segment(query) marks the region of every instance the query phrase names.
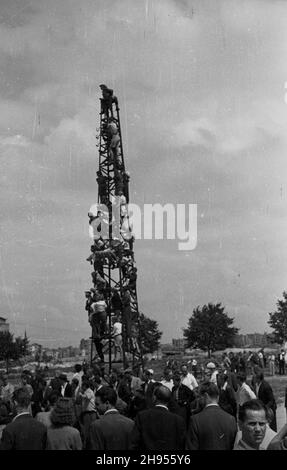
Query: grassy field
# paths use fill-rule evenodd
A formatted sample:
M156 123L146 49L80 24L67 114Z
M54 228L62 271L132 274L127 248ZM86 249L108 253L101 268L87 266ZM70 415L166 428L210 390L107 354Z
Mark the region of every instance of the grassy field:
M285 391L287 384L287 376L281 376L277 375L272 377L266 375L266 379L270 384L273 390L273 391L277 404L286 402L285 401Z

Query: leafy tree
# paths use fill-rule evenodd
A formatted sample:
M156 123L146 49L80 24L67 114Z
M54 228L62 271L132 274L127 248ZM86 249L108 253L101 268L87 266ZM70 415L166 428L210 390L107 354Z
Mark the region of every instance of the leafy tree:
M277 309L274 313L269 313L269 319L268 323L274 331L272 332L272 336L275 342L281 344L287 340L287 293L285 290L283 293L283 299L277 301Z
M35 358L34 358L36 362L40 363L41 357L41 353L38 351L36 351L35 356Z
M13 335L9 332L0 332L0 360L6 361L6 368L8 374L9 366L9 360L17 360L27 354L29 341L27 337L26 332L24 338L20 337L13 338Z
M26 329L25 332L22 345L22 354L25 356L29 353L28 348L29 344L29 340L26 333Z
M140 339L142 348L144 353L150 352L151 353L159 349L160 342L161 337L163 333L159 331L158 322L149 318L142 313L141 312L139 317L140 323Z
M43 351L42 356L41 358L42 362L48 363L49 362L53 359L53 356L47 352L45 351Z
M28 340L25 336L24 338L20 337L16 337L15 340L15 344L19 357L22 357L27 355L28 349Z
M216 304L209 303L201 308L199 306L194 309L193 313L188 322L188 327L184 331L184 337L187 339L188 347L200 348L201 349L208 352L208 357L210 357L211 352L233 346L234 342L234 338L238 331L238 328L232 327L234 319L229 317L224 311L224 307L220 303Z
M19 348L19 343L13 339L13 335L9 332L1 332L0 335L0 359L6 361L6 364L7 374L9 370L9 361L12 360L18 360L21 355Z

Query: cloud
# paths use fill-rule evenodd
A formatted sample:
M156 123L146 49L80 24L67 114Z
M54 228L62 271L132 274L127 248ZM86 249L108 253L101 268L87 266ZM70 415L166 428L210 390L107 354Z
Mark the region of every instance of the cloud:
M64 1L2 0L1 5L0 36L0 94L1 230L0 241L3 252L0 298L4 312L20 312L18 320L32 324L43 306L48 306L53 329L58 315L63 329L68 318L72 329L81 327L85 320L82 293L90 284L90 267L85 261L89 248L87 211L97 198L96 175L98 160L96 133L99 123L99 83L108 83L119 98L125 159L131 178L132 203L197 203L199 216L197 249L183 257L176 250L176 243L138 241L135 246L139 272L140 307L160 321L166 338L178 334L194 305L217 299L223 302L240 323L247 323L249 313L254 311L254 327L265 328L264 310L270 309L284 285L285 246L286 188L286 105L284 100L286 76L286 5L282 2L256 1L241 2L229 1L214 2L167 0L141 2L105 0Z
M175 139L172 139L173 143L176 147L189 145L202 146L209 148L214 144L215 136L215 129L209 121L205 118L202 118L195 121L189 120L181 123L176 126L174 133Z

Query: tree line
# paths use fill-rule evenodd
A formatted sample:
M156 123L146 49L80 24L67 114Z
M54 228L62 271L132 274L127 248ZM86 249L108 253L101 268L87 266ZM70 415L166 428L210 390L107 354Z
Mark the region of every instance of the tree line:
M189 348L198 348L207 352L209 357L213 352L234 346L235 338L239 330L234 325L234 318L230 317L221 303L209 303L201 307L197 305L188 321L187 327L183 329L183 334ZM269 313L269 320L267 322L273 331L269 336L270 341L282 345L287 341L287 291L283 291L283 299L279 299L276 304L277 308L274 312ZM25 333L24 338L18 337L14 338L10 332L2 332L0 335L0 360L5 361L7 370L9 366L9 361L18 359L28 354L28 345L29 341ZM141 342L144 353L151 353L159 349L162 333L159 329L158 322L140 312L141 336Z

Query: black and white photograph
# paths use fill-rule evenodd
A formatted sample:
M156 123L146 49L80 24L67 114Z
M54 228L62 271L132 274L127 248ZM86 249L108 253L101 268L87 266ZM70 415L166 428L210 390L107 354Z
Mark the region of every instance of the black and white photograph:
M237 450L287 450L287 0L0 0L0 450L70 450L93 451L94 463L104 465L192 465L198 451Z

